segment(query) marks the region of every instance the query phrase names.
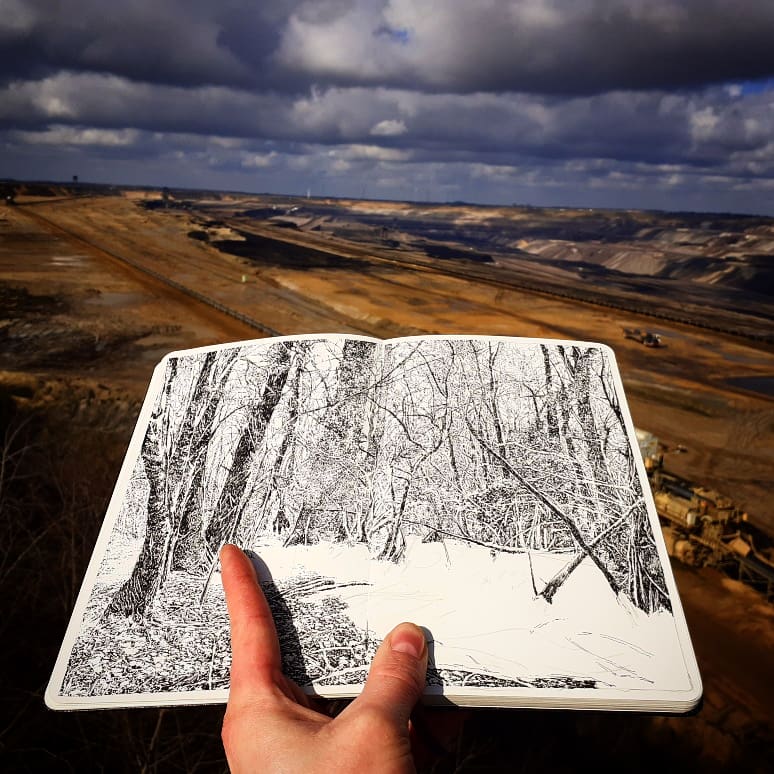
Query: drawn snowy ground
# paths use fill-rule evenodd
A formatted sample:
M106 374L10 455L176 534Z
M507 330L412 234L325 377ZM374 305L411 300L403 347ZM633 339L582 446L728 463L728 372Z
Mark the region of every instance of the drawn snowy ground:
M258 551L264 563L281 575L291 574L298 568L335 579L349 616L360 631L368 630L368 642L378 642L402 620L413 620L430 632L434 667L444 673L443 685L503 685L638 688L680 690L689 687L673 616L666 611L650 616L612 593L604 578L592 564L578 569L579 578L550 604L532 592L530 561L526 554L492 556L489 550L452 541L426 544L415 538L409 540L406 563L372 561L361 548L324 545L288 548L266 546ZM537 582L546 582L566 562L568 557L540 551L530 557ZM371 587L357 585L367 571Z
M71 656L61 694L74 697L217 690L228 688L231 660L228 616L219 571L214 576L202 600L203 577L186 573L172 573L149 619L103 619L105 609L132 567L141 547L140 540L121 541L114 538L90 599L83 625ZM263 575L262 584L277 625L283 657L283 671L299 683L362 684L378 643L366 629L368 587L362 578L368 574L369 561L366 549L347 549L327 544L286 548L268 538L259 548L261 563L271 566L271 576Z
M287 673L303 685L357 685L363 682L374 651L388 631L402 620L413 620L430 632L434 667L442 673L444 686L541 686L688 689L688 685L673 617L667 612L649 616L613 594L594 566L579 569L579 582L559 595L551 605L533 595L527 555L492 556L488 550L449 541L444 546L411 539L405 563L373 561L365 548L324 544L286 548L277 544L256 547L262 563L271 568L273 583L283 593L267 590L278 623ZM104 584L95 591L84 634L74 651L64 693L75 696L206 690L228 687L230 663L228 620L218 574L202 605L198 604L201 580L180 574L171 579L161 607L151 624L130 624L118 630L99 622L103 606L116 585L103 573ZM546 581L567 558L549 553L535 553L531 559L537 582Z
M376 636L403 618L419 622L432 633L435 663L438 668L465 672L458 680L448 677L445 684L465 685L468 673L480 672L533 685L555 680L555 684L593 681L596 687L677 689L689 687L673 617L668 611L649 615L612 593L603 576L591 563L578 568L579 579L548 603L533 593L529 558L525 554L492 556L489 550L448 541L445 547L409 540L405 564L378 563L373 566L369 625ZM546 583L567 560L566 556L537 551L531 557L537 584Z

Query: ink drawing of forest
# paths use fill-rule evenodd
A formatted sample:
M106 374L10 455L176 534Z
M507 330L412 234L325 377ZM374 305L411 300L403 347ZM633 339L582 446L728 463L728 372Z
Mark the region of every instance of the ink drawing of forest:
M381 377L374 392L377 450L369 528L371 549L382 561L372 565L370 623L377 630L395 615L418 621L433 633L435 664L446 687L687 688L686 676L669 595L641 485L608 350L598 346L518 341L514 339L436 338L386 342Z
M388 630L402 620L414 620L429 632L432 660L427 680L434 690L452 695L483 689L559 689L683 690L690 688L670 596L627 427L619 382L608 349L594 345L498 338L424 337L383 342L344 335L257 341L170 356L152 404L113 523L64 672L60 695L74 697L215 691L228 688L230 641L217 557L221 545L232 541L256 554L281 641L285 672L322 695L362 684L375 649Z

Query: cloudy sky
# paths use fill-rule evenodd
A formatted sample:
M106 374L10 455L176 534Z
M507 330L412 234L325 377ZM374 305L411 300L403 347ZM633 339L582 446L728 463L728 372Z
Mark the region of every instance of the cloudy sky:
M774 0L122 0L0 0L0 177L91 181L378 198L755 212L774 215Z

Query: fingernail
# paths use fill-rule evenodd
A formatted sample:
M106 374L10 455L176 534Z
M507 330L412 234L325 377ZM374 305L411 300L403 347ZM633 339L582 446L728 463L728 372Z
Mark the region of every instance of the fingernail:
M424 634L420 628L413 624L401 624L394 632L390 638L390 642L392 650L408 654L417 659L421 658L426 647L426 643Z

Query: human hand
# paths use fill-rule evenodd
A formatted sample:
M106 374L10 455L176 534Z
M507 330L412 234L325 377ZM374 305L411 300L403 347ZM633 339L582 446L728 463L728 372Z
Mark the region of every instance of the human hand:
M415 770L409 732L409 717L424 689L428 655L423 631L413 624L403 622L389 633L375 655L362 694L334 719L314 710L298 686L282 674L280 648L270 608L260 588L254 566L248 557L235 546L226 544L221 551L222 578L231 622L232 654L231 687L221 735L232 774L259 771L284 772L411 772Z

